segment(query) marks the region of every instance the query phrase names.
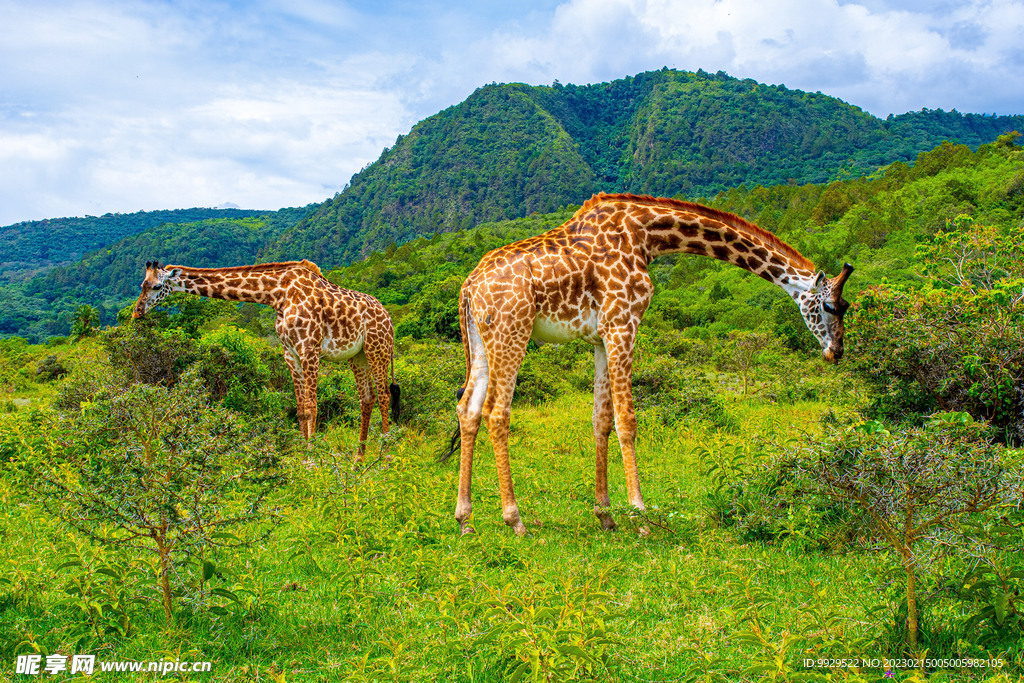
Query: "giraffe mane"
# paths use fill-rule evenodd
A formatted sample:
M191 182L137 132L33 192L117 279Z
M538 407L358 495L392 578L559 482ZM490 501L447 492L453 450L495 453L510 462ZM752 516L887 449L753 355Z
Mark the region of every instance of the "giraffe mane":
M204 268L179 265L164 265L163 269L183 268L190 271L213 274L227 272L247 273L257 271L268 271L283 270L297 266L302 267L322 277L324 277L319 267L313 262L304 259L301 261L293 261L275 262L260 264L211 268Z
M674 199L624 193L608 194L601 192L588 199L574 215L573 218L578 217L602 203L618 201L677 209L699 214L722 222L751 236L789 256L800 265L811 270L816 270L816 266L793 247L770 232L732 213L693 203Z

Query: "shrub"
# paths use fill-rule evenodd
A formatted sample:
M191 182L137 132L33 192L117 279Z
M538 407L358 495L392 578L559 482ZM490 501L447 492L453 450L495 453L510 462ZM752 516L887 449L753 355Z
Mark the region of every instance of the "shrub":
M917 580L929 565L922 541L941 537L952 544L951 534L959 518L1007 503L1017 503L1021 497L1020 471L1010 466L1004 449L989 442L985 427L963 412L934 415L925 426L889 430L876 421L847 426L828 426L823 437L807 439L785 450L776 467L780 480L787 483L775 494L785 502L805 494L834 500L858 509L871 520L871 529L896 554L905 576L907 643L911 652L916 652L918 635Z
M154 315L135 320L131 320L106 332L102 342L108 352L112 368L124 383L142 383L169 386L176 384L184 370L200 358L200 349L197 342L185 332L177 328L160 329Z
M295 433L276 424L249 422L227 409L206 403L204 386L197 370L185 372L172 389L137 383L125 387L96 381L90 400L80 399L76 409L42 414L38 421L25 422L14 440L18 468L32 475L25 479L43 506L66 524L94 540L154 554L158 559L160 589L167 622L172 621L173 566L213 545L234 545L270 532L265 525L276 517L267 510L267 496L284 482L278 460L295 446Z
M635 366L632 379L634 400L637 412L655 412L659 420L666 424L675 425L685 419L703 420L719 426L725 425L726 416L722 402L703 373L671 358L657 357Z
M925 286L921 289L884 285L863 292L850 320L849 353L853 364L868 378L878 393L871 404L874 416L921 423L922 417L936 410L964 410L979 420L989 420L998 430L1000 439L1012 444L1024 441L1024 227L998 230L976 224L962 215L921 250L927 265Z
M36 375L41 381L50 381L64 377L70 372L56 356L51 354L42 361L37 368Z
M202 376L213 400L220 401L227 407L240 412L252 414L265 413L273 414L279 412L293 394L288 370L280 349L274 349L268 343L234 327L228 326L202 336L199 346L199 360Z

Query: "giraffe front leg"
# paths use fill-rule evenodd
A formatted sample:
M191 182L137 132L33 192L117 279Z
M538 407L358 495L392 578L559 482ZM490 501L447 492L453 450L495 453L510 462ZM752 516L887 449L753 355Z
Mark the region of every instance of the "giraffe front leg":
M319 365L319 347L312 351L307 351L302 354L303 362L304 403L303 418L300 422L304 438L311 439L316 429L316 422L318 409L317 400L317 389Z
M595 345L595 370L593 424L596 450L595 493L596 501L594 511L604 530L613 530L616 526L610 509L610 499L608 490L607 461L608 437L611 431L614 417L609 384L607 353L603 345Z
M614 412L615 426L622 454L629 504L641 511L646 511L640 489L635 444L637 425L632 394L631 380L633 337L632 332L623 330L609 336L605 341L608 357L608 370L611 395Z

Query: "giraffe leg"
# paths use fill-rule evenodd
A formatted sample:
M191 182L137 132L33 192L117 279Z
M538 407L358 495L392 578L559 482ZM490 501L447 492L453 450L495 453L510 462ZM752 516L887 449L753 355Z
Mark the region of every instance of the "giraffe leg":
M530 331L528 327L524 334L517 335L514 330L504 336L502 348L494 350L490 357L495 359L490 370L490 385L484 411L488 416L488 428L495 456L503 510L503 520L520 536L525 535L526 529L521 520L513 488L508 449L508 438L512 399L519 368L525 355Z
M368 431L374 405L374 399L371 372L365 355L361 352L349 360L349 364L354 374L357 393L360 404L360 430L359 443L356 462L360 463L364 460Z
M618 437L624 465L628 498L631 505L641 511L645 510L640 488L635 449L635 442L637 422L635 415L631 384L633 335L628 331L618 331L609 336L613 341L605 340L608 355L608 371L615 418L615 427Z
M381 415L382 423L381 434L387 434L389 430L389 408L390 394L387 375L388 364L391 356L391 344L374 344L374 349L369 349L372 340L368 337L364 353L368 366L372 388L376 396L376 404ZM367 418L372 415L373 401L371 397L370 409ZM389 451L385 456L386 460L390 462L391 455Z
M459 489L455 516L462 534L474 533L473 527L468 524L472 511L471 495L473 454L489 383L489 367L485 349L472 317L468 315L467 326L469 351L471 359L467 382L457 409L460 427L461 447Z
M303 436L308 439L312 438L316 428L317 410L317 387L320 357L319 352L319 345L311 349L304 349L302 355L302 371L304 383L304 409L300 415L304 413L304 423L300 417L300 424L303 428Z
M296 355L286 347L284 353L285 359L291 373L296 401L297 417L299 424L300 433L305 437L307 436L305 429L305 382L301 364Z
M596 500L594 511L604 530L613 530L616 525L609 510L610 500L608 489L607 468L608 437L612 428L614 415L609 384L608 361L607 353L603 345L595 345L595 368L593 425L596 449L596 469L595 478Z

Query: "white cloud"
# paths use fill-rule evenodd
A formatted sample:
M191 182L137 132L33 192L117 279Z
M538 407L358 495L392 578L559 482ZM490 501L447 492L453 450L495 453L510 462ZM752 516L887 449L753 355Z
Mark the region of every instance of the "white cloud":
M0 0L0 215L0 224L52 216L232 203L251 208L276 208L324 200L417 121L467 97L476 87L494 81L595 83L662 67L701 69L837 96L881 116L923 107L1024 114L1024 2L1017 0L974 1L889 0L566 0L533 0L532 4L435 1L369 5L322 0L265 0L246 3L133 0Z

